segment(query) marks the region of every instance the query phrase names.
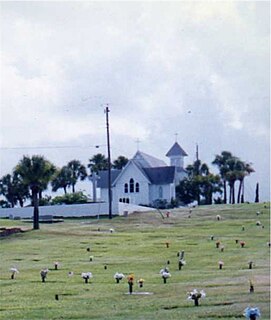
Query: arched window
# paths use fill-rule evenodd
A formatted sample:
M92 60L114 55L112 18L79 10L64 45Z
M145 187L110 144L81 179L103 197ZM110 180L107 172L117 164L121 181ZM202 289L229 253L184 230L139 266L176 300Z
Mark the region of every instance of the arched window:
M128 193L128 183L125 183L124 188L124 193Z
M125 197L124 199L123 197L122 202L125 203L126 201Z
M162 199L163 197L163 189L161 185L159 188L159 198Z
M129 184L130 184L130 193L133 193L134 191L134 181L131 177Z
M119 202L122 202L122 198L119 198Z
M137 182L135 186L135 191L138 192L139 192L139 183Z
M126 203L129 203L130 202L128 197L127 199L126 197Z

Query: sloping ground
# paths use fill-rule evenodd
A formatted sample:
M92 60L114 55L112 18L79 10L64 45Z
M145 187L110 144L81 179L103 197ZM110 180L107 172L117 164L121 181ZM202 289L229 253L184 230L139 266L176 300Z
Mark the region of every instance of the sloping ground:
M111 220L101 219L66 220L61 224L41 225L41 230L15 234L1 240L0 252L1 256L0 275L1 294L0 298L1 318L6 319L83 319L145 319L149 320L180 319L243 319L243 310L248 306L256 306L260 308L264 320L270 319L270 204L245 204L241 205L211 206L193 208L191 213L188 208L172 209L167 219L165 210L162 217L158 211L134 213L125 217L118 217ZM132 272L135 276L134 291L139 293L148 292L153 294L143 294L127 295L128 287L126 278L117 284L113 277L116 271L127 275ZM200 307L194 307L193 302L187 300L187 292L195 288L205 290L206 298L200 300ZM169 268L171 276L165 285L159 272L165 266ZM178 268L178 254L181 250L185 252L184 256L186 263L180 271ZM82 272L92 272L93 277L87 285L80 276ZM50 268L45 284L41 282L40 274L42 268ZM14 266L21 272L11 281L9 269ZM137 281L140 277L144 279L144 288L138 288ZM9 228L12 223L20 223L24 226L23 222L2 220ZM54 270L54 261L59 261L59 270ZM215 246L217 241L224 247L223 251ZM218 263L221 259L224 263L223 268L219 270ZM254 286L254 293L250 293L250 280ZM249 261L253 262L252 269L249 269ZM241 240L245 242L244 248L240 244ZM73 277L67 274L72 271ZM54 299L57 293L59 300Z

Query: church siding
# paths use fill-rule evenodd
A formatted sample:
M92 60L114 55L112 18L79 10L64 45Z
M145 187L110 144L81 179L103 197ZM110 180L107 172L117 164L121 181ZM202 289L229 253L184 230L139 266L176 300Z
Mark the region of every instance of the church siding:
M124 199L129 198L129 203L136 204L148 204L149 182L148 180L136 165L131 162L125 169L122 174L117 181L115 187L115 196L117 201L124 198ZM132 178L134 182L134 192L130 192L129 183ZM128 185L128 191L126 194L124 186L126 182ZM136 186L137 182L139 185L139 192L136 192Z

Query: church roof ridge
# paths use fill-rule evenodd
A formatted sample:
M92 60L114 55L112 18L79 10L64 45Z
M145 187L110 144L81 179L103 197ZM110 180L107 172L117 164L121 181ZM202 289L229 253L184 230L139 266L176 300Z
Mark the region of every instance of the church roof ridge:
M167 165L164 161L157 158L148 154L138 150L134 156L133 156L132 160L137 161L142 167L146 167L143 163L140 163L141 159L142 160L147 164L147 167L162 167L167 166Z
M176 156L188 156L188 155L182 148L178 143L179 142L175 142L174 144L167 153L166 155L167 157Z

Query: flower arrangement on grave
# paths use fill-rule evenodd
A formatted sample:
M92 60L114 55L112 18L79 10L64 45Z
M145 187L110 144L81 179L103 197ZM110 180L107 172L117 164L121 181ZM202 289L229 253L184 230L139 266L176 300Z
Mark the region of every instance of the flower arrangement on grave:
M129 293L132 294L134 281L134 274L129 274L127 278L129 287Z
M216 220L220 221L221 220L221 216L220 215L216 215Z
M54 262L54 266L55 270L58 270L59 262L55 261L57 262Z
M120 281L121 280L126 277L125 276L123 273L120 273L116 272L114 276L114 278L116 281L116 283L119 283Z
M42 269L40 272L41 278L43 283L44 281L45 283L45 280L49 271L49 270L47 267L46 269Z
M240 246L243 248L245 245L246 244L245 241L240 241Z
M258 307L252 307L254 308L248 307L244 310L243 316L244 315L247 319L254 320L255 320L261 316L260 311Z
M167 281L167 279L171 277L171 275L168 268L166 266L165 268L161 269L159 273L160 273L165 284Z
M219 269L222 269L223 267L224 263L221 259L218 263L219 267Z
M182 268L186 263L187 262L183 259L179 259L179 270L183 269Z
M169 248L170 242L168 241L165 242L167 248Z
M263 224L259 221L257 221L256 224L257 226L261 226Z
M110 233L112 233L116 231L112 228L109 229Z
M13 267L11 268L10 269L11 275L11 279L15 279L15 275L20 272L16 269L18 268Z
M216 242L216 248L219 248L221 244L221 242L222 241L218 240Z
M141 289L142 288L144 283L144 279L142 278L141 277L138 281L138 285Z
M85 280L85 283L88 283L88 280L93 277L91 272L89 272L83 273L85 272L81 273L81 277Z
M206 293L203 290L199 291L196 289L195 289L192 291L187 293L188 297L187 299L189 300L193 300L195 306L199 306L199 300L200 298L204 298L206 297Z
M225 246L223 245L220 246L220 251L223 252L224 252Z
M252 269L253 265L253 261L249 261L248 263L249 267L249 269Z

